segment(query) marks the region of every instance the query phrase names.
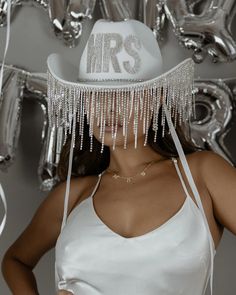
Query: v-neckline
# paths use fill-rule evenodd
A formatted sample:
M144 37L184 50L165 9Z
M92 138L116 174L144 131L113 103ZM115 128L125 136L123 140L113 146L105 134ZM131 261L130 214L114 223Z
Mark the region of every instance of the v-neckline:
M106 224L104 222L97 213L97 212L94 205L94 196L100 183L101 179L102 176L105 171L103 171L103 172L99 174L99 178L91 195L85 200L89 200L89 202L93 215L96 219L105 229L109 234L117 238L125 241L129 241L143 239L150 237L156 233L157 233L164 229L176 219L184 210L187 205L188 201L191 197L185 194L186 195L185 199L180 208L176 213L159 226L145 233L138 236L129 237L125 237L121 235L113 230ZM171 157L172 161L173 161L177 159Z

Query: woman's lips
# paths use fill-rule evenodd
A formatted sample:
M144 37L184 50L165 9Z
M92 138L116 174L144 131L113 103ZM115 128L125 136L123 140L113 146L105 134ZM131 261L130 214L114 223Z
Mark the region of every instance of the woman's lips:
M113 128L114 133L115 131L115 129L116 125L111 126L113 125L109 126L110 125L105 125L105 129L103 129L107 132L111 132L112 130L112 126ZM117 130L121 128L122 126L122 125L118 123L117 126ZM97 126L100 127L100 126L101 125Z
M112 125L105 124L105 128L109 127L110 129L112 126ZM119 123L118 122L117 127L122 127L123 125ZM114 124L113 127L115 128L116 124ZM101 125L98 125L99 128Z
M112 131L112 126L107 126L106 124L105 129L105 131ZM120 124L119 126L118 124L117 129L121 128ZM115 131L115 125L113 128L113 131Z

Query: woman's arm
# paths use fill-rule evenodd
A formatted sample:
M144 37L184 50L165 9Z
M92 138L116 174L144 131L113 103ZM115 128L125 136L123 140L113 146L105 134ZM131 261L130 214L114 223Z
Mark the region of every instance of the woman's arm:
M34 295L39 294L35 277L33 273L34 268L42 256L53 247L54 247L59 234L63 215L65 189L66 183L64 182L54 188L43 201L37 210L28 226L6 252L1 263L3 277L6 281L13 295ZM81 194L82 188L82 178L71 179L69 203L68 206L69 213L76 202Z
M199 157L199 163L201 166L202 179L203 179L207 188L212 199L214 214L215 217L219 222L221 224L234 234L236 235L236 168L232 166L228 161L218 154L212 151L202 151L197 153Z

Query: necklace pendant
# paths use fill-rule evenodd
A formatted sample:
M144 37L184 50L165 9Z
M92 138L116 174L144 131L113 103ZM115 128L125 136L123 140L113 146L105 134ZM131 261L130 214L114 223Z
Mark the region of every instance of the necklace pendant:
M131 183L129 182L131 182L131 178L129 176L127 179L127 182Z
M142 176L145 176L146 174L144 171L140 173Z

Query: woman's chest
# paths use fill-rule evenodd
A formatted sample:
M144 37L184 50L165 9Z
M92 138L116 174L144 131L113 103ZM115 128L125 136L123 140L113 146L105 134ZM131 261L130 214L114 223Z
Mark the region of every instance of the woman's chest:
M115 283L122 277L122 282L127 280L136 283L140 278L143 282L150 283L156 291L160 286L160 282L171 281L171 288L177 288L179 283L184 281L187 282L193 278L203 283L209 269L210 257L209 244L205 227L200 217L193 214L188 208L189 204L185 206L183 211L174 219L163 227L141 236L132 238L124 238L110 230L93 215L89 208L89 202L84 202L80 208L71 215L57 242L56 249L56 264L61 277L68 279L77 277L85 281L92 281L96 286L104 277Z
M170 174L169 177L164 177L160 175L157 179L152 178L142 182L129 185L125 184L107 183L106 182L100 183L99 187L94 194L91 200L91 206L98 218L102 220L105 224L115 232L125 237L132 237L141 235L149 232L165 223L179 211L183 206L187 197L182 187L180 182L176 176ZM91 189L89 188L85 192L82 200L84 200L91 195Z

